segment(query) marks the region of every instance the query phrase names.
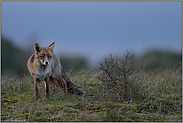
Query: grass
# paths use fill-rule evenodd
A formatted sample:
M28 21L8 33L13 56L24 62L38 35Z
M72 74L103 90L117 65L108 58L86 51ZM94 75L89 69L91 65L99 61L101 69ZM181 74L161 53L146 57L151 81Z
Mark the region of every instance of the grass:
M39 101L35 99L33 79L30 75L26 75L22 78L14 77L10 77L2 76L1 81L1 122L27 122L31 121L32 122L39 121L43 122L48 121L52 122L69 121L76 121L80 122L85 121L119 121L121 122L130 121L159 122L166 122L170 121L181 122L182 120L182 75L181 68L176 70L174 69L167 69L162 72L158 72L158 70L148 71L142 70L128 76L132 84L129 86L127 91L133 95L129 100L119 100L120 94L116 94L116 90L110 91L104 85L97 77L101 74L98 67L97 68L86 70L85 69L78 71L75 75L70 77L74 84L83 88L86 92L86 94L81 96L69 94L66 94L58 87L54 93L50 86L50 96L49 100L46 100L44 85L45 84L41 83L40 88L40 96Z

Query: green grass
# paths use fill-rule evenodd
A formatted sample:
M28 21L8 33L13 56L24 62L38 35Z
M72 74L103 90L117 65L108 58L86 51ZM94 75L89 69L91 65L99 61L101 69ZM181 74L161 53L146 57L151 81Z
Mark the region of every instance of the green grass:
M39 100L36 100L35 97L33 79L29 74L21 78L15 77L10 77L2 76L1 81L1 121L18 122L51 121L49 122L72 121L118 121L123 122L127 121L162 122L173 121L178 122L182 122L182 78L181 67L179 70L169 69L162 72L158 72L158 70L152 71L144 71L142 70L129 76L129 79L133 82L128 88L129 93L131 93L134 95L128 100L119 100L121 94L116 94L116 90L110 91L104 86L102 82L97 79L100 74L99 68L92 69L86 70L81 70L77 72L73 77L67 74L74 84L81 87L86 91L85 95L81 96L69 94L65 94L62 89L58 88L56 90L54 93L50 86L50 96L49 100L46 100L44 85L45 84L41 83L40 88L40 96Z

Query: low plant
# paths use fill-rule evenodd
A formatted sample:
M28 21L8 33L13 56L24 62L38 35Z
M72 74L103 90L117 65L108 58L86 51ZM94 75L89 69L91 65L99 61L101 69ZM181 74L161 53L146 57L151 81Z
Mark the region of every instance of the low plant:
M133 64L135 60L134 61L134 56L132 55L127 51L127 54L123 57L125 58L118 58L120 57L113 58L111 54L108 60L106 57L103 64L100 64L100 68L101 72L99 77L97 77L102 83L102 88L106 91L102 91L108 95L112 95L112 97L114 100L115 101L123 102L124 101L128 101L132 99L134 95L133 90L133 80L128 77L133 73Z

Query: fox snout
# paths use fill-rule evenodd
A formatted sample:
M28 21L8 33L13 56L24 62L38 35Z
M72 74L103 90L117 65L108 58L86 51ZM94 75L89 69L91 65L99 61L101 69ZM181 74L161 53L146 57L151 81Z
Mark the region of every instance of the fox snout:
M40 58L41 63L46 66L46 65L50 64L50 62L51 58L50 60L47 56L43 56L45 57Z
M49 62L45 62L47 66L49 63Z
M41 59L41 63L46 66L47 65L49 64L49 61L42 61Z

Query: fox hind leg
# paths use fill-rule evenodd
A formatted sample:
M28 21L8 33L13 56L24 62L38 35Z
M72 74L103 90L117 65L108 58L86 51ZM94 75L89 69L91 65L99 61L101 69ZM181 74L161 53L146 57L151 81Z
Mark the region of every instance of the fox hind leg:
M61 74L60 74L62 81L63 81L66 93L67 93L67 84L65 80L64 79Z
M57 89L56 83L54 81L53 77L49 77L49 83L55 91L56 87Z
M55 91L55 90L57 87L56 82L55 84L54 79L51 75L49 78L49 83L52 87L53 88L53 92L52 95Z
M58 82L61 88L65 88L64 89L67 94L67 83L63 77L62 77L60 69L58 72L54 72L53 74L53 78Z

